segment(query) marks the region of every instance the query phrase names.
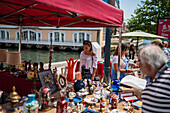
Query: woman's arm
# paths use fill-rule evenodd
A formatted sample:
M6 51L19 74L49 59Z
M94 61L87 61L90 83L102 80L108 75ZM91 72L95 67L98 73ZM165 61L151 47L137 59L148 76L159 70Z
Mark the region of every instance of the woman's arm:
M92 64L93 68L93 72L92 75L91 80L94 81L94 79L97 69L97 56L95 52L93 51L92 51L93 63L92 61L93 65Z
M129 66L130 66L138 68L139 66L134 63L130 62L129 61Z
M126 72L130 73L128 72L133 72L133 70L129 69L120 69L120 73L128 73ZM117 73L118 69L118 64L116 62L116 65L115 63L113 67L115 72Z
M93 73L91 79L93 82L94 80L95 74L97 70L96 68L93 68Z

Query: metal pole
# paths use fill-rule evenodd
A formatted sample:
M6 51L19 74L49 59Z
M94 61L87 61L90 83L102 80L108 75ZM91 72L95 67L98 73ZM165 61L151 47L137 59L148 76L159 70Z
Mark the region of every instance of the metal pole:
M104 68L104 72L106 76L109 86L110 84L110 52L111 38L111 27L106 27L106 34L105 47L105 57Z
M17 51L21 52L21 42L22 30L22 15L20 15L19 18L19 50Z
M117 79L120 80L120 64L121 52L121 48L122 38L121 34L122 32L122 28L120 26L119 31L119 43L118 47L119 45L118 52L118 68L117 75Z
M52 57L53 48L52 43L52 37L49 39L51 39L50 42L51 40L50 51L49 64L49 69L51 69L51 65Z
M137 41L136 48L136 54L138 57L138 42L139 44L138 40L139 42L139 37L137 37Z

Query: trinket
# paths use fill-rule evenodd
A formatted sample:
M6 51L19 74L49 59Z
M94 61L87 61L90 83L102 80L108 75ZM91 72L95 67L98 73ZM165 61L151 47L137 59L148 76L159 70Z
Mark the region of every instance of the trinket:
M117 109L117 105L118 101L117 96L116 94L111 94L111 108L113 109Z
M57 102L57 106L56 113L67 113L67 102L68 101L64 100L64 95L61 95L61 100ZM74 102L73 101L73 103L74 103Z
M68 67L67 80L68 82L72 82L73 80L73 76L75 76L75 68L74 67L77 61L76 59L75 63L73 58L70 58L68 62L66 59L67 65L68 63Z
M28 94L28 102L27 100L24 104L24 113L38 113L39 104L37 100L35 100L35 96L36 98L35 94Z
M51 100L51 89L47 86L43 86L45 87L40 88L39 94L40 94L39 98L40 102L40 110L43 111L49 111L51 109L49 105Z
M100 106L100 111L102 112L106 111L106 100L103 96L101 99Z
M20 113L23 111L21 109L16 107L16 105L19 101L21 98L15 90L15 86L13 86L13 91L14 92L10 93L10 95L8 99L9 102L11 102L11 107L8 111L8 113Z

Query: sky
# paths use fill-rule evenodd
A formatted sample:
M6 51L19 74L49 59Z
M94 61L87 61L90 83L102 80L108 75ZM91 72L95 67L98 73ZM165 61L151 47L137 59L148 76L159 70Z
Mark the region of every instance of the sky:
M128 21L126 20L131 18L131 14L135 15L134 14L134 10L139 6L136 4L140 4L141 6L141 1L143 0L119 0L120 2L120 10L121 8L124 12L124 22L128 23L126 22Z

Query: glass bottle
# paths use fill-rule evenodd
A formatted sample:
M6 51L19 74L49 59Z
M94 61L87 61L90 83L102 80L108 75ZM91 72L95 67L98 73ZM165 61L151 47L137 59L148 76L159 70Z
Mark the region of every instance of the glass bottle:
M68 101L64 100L64 95L62 95L61 98L61 100L57 102L57 106L56 113L67 113L67 102Z
M69 107L68 111L71 112L75 112L75 105L73 101L73 98L69 98L68 109Z

